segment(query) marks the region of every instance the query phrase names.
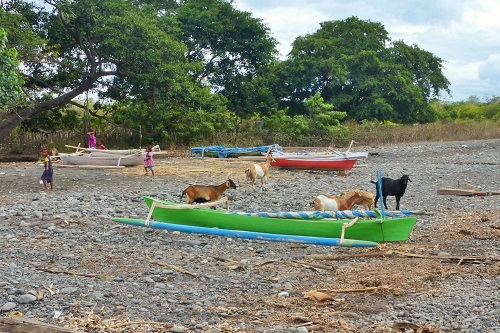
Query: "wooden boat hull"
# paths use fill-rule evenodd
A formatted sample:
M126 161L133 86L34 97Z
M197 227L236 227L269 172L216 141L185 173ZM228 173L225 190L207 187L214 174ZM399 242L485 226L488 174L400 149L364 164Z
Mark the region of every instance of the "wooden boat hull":
M377 242L349 239L342 240L338 238L314 237L290 235L235 230L204 227L153 221L149 221L138 219L118 218L114 218L113 221L131 225L156 228L191 233L195 233L240 238L279 242L286 242L332 246L361 247L373 247L377 245Z
M128 155L123 156L119 155L99 156L91 156L91 154L85 154L75 155L77 154L60 155L63 164L70 165L83 165L106 166L130 166L143 165L146 153L140 153L142 154Z
M160 222L214 228L291 235L333 238L340 238L342 234L342 226L347 220L327 219L312 220L300 219L272 218L258 216L236 215L221 210L201 209L174 209L159 207L155 207L152 215L153 219ZM402 241L407 240L416 222L416 217L402 217L400 218L387 218L382 221L378 220L361 219L355 224L345 230L344 238L380 242ZM154 201L158 201L163 205L176 207L178 204L149 197L144 197L146 203L150 209Z
M352 159L339 159L338 157L332 158L316 157L318 158L305 158L274 157L274 162L270 163L274 167L278 167L288 169L296 169L319 170L334 170L332 171L351 170L358 160L354 158Z
M329 152L303 152L293 153L279 152L273 151L272 154L274 158L295 158L299 159L300 158L304 159L323 158L340 159L338 160L347 159L361 159L368 158L368 153L364 152L335 153Z

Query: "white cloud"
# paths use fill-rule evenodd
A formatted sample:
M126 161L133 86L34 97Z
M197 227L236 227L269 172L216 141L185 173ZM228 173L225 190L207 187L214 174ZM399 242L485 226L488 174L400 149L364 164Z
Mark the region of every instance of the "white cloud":
M312 33L319 29L321 21L342 20L352 16L380 23L384 26L393 40L402 40L408 44L417 44L419 48L429 51L444 61L444 73L452 84L453 100L466 100L471 94L479 97L500 95L498 76L498 54L500 47L500 0L421 0L417 2L406 0L395 1L389 0L370 1L362 0L322 0L316 1L294 0L234 0L237 9L251 12L253 16L263 19L270 29L273 37L280 42L279 51L285 55L291 50L290 45L297 37Z
M479 65L479 77L481 80L485 80L489 82L492 86L500 87L500 53L496 53L498 54L493 54L489 56L487 60L483 62Z

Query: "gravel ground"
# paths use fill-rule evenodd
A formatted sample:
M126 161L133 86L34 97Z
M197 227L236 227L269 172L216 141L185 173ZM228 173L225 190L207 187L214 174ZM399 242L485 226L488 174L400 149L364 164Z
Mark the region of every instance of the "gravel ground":
M500 139L479 141L415 143L356 148L371 153L364 166L351 170L346 176L324 171L292 171L272 169L267 191L245 189L243 171L249 162L212 159L168 158L156 160L156 177L144 176L142 166L117 170L55 168L54 191L42 192L39 182L43 167L29 163L0 163L0 316L8 316L16 312L48 323L89 332L441 332L500 332L500 195L463 197L437 194L437 188L471 188L500 191ZM372 181L380 168L386 176L396 178L405 172L412 180L401 202L401 209L425 209L433 214L420 216L409 241L397 243L384 243L375 248L343 248L268 242L189 234L121 225L110 221L114 217L145 217L148 211L142 197L148 195L179 202L181 192L190 183L219 184L229 175L237 182L239 188L227 192L232 209L247 211L303 210L315 195L333 195L349 189L375 190ZM307 291L325 289L331 299L317 303L303 296ZM395 208L394 197L388 197L389 210Z

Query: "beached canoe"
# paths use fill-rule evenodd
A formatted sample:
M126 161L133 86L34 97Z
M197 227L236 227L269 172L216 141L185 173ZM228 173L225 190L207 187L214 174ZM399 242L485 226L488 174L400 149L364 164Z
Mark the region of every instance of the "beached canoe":
M345 158L336 156L326 157L307 157L303 156L299 157L291 156L277 156L273 155L274 160L271 164L271 166L276 167L287 169L319 170L325 170L340 171L351 170L354 166L358 160L357 158Z
M143 165L146 153L142 153L130 155L118 155L110 154L105 156L103 155L95 156L91 155L94 153L86 154L59 154L63 164L68 165L81 165L104 166L130 166Z
M250 231L277 234L317 237L354 239L381 242L403 241L408 239L416 221L415 216L377 218L373 219L359 218L351 227L345 227L350 221L331 218L296 218L290 219L283 217L269 218L271 217L247 215L223 210L207 209L206 204L192 205L174 203L146 196L145 201L150 210L147 220L153 219L159 222L232 230ZM228 198L222 198L226 203Z
M267 233L216 228L193 226L189 225L168 223L151 220L132 219L124 218L112 218L116 222L137 226L149 227L189 233L194 233L239 238L267 241L280 242L285 242L331 246L362 247L373 247L377 245L376 242L360 240L334 238L320 237L314 237Z
M251 147L236 147L214 146L198 147L194 147L190 149L190 155L194 157L205 157L228 158L235 158L249 156L260 156L267 153L271 150L282 151L282 147L276 144L271 145Z

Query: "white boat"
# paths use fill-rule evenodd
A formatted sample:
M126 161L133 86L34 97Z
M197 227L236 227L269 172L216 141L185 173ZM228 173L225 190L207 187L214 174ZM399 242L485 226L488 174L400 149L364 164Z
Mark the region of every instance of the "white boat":
M109 149L103 150L96 148L87 148L76 146L64 145L67 147L76 149L76 152L97 153L100 155L94 154L96 156L103 156L103 154L124 155L130 155L134 154L143 153L147 151L144 149L131 149L117 150ZM155 145L157 146L152 147L152 151L159 151L160 149L159 145Z
M59 154L63 164L68 165L81 165L104 166L114 166L118 167L125 166L131 166L142 165L146 156L146 152L141 153L126 155L116 155L111 154L105 155L100 154L97 156L93 153L87 154L83 153L65 154Z

